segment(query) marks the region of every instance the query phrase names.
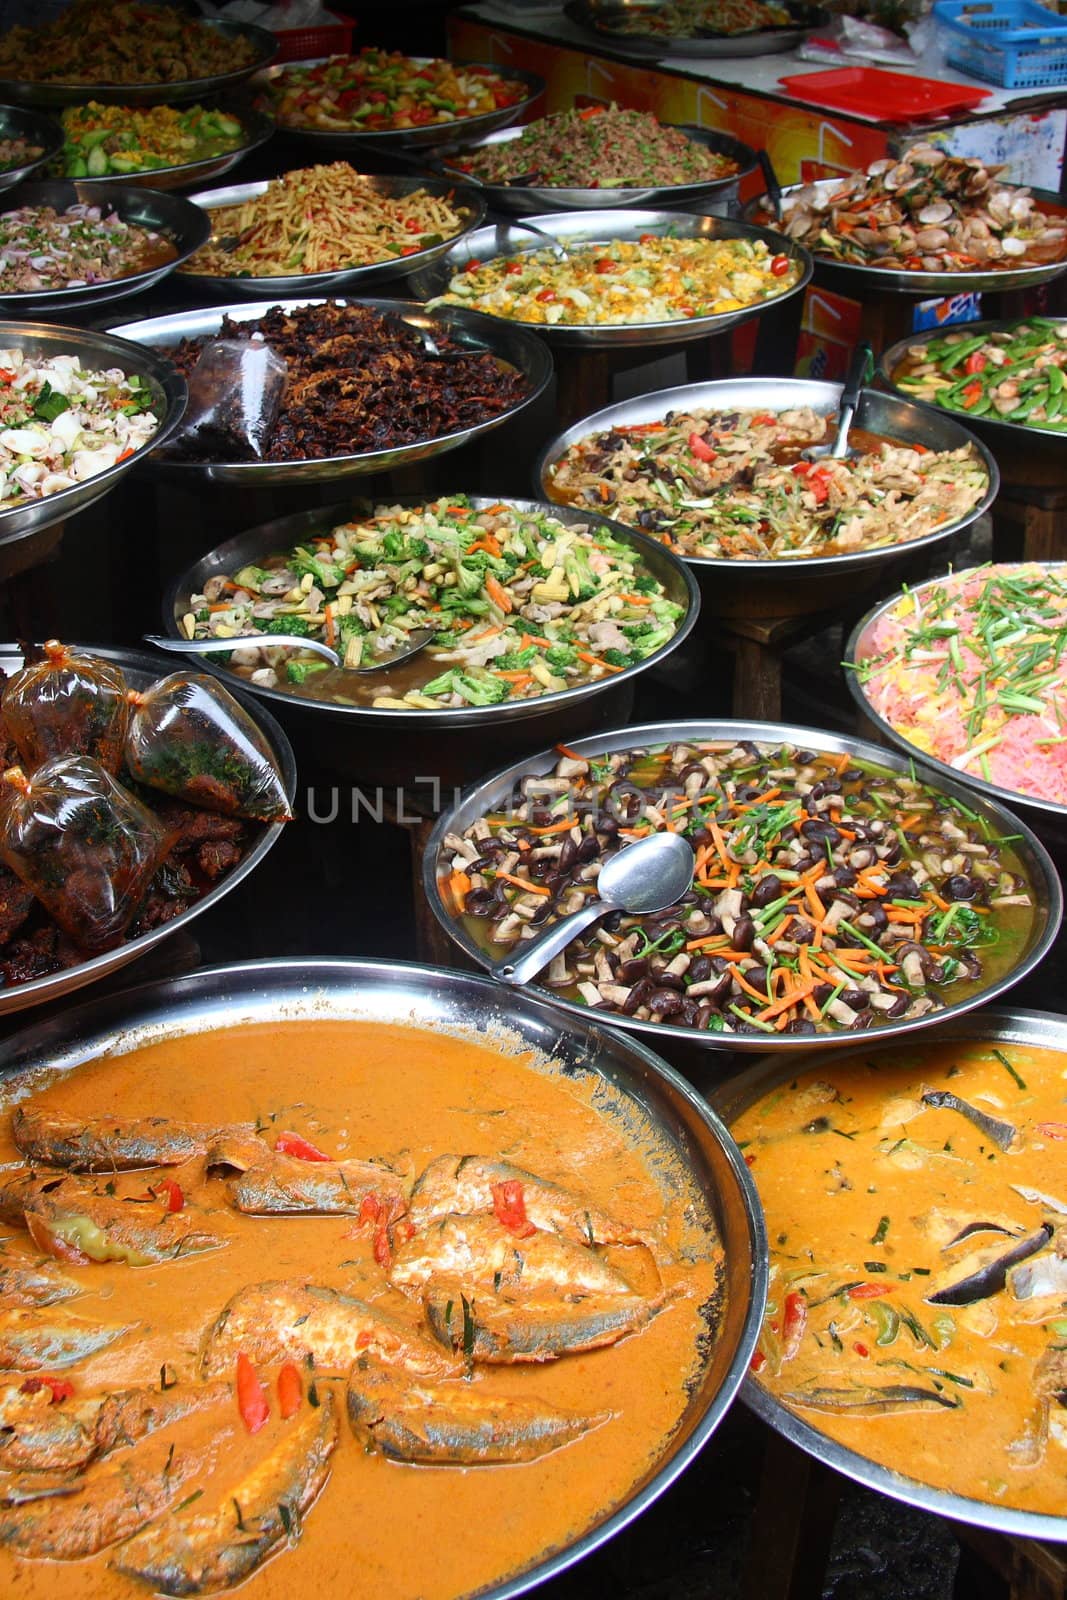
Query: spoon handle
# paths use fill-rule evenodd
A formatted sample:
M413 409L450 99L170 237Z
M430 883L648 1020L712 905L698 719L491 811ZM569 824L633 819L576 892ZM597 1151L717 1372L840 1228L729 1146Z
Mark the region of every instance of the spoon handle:
M870 375L874 355L869 344L861 342L854 349L841 399L838 429L830 453L832 459L842 458L847 453L849 432L860 400L861 392Z
M775 218L779 222L783 221L782 202L782 190L771 157L765 149L761 149L758 153L758 157L765 183L767 193L770 198Z
M289 646L320 655L334 666L339 666L341 659L337 652L320 641L310 638L276 634L255 634L238 636L228 639L181 640L153 634L146 634L142 637L148 643L162 650L184 655L196 656L232 650L239 647L264 643L281 646Z
M584 929L610 912L612 907L596 896L573 913L559 921L531 941L522 943L515 953L492 964L490 970L491 976L506 984L518 986L529 981L558 954Z

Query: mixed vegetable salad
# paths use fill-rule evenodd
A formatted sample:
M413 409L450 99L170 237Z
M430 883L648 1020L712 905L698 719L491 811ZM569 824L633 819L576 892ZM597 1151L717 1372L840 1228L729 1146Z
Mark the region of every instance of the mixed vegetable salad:
M905 361L891 374L894 386L908 395L969 416L1062 432L1067 428L1067 323L1033 316L1025 321L974 330L958 329L909 348Z
M70 178L122 177L191 164L241 148L245 136L240 118L220 108L208 108L198 104L184 108L104 106L92 101L84 105L67 107L62 114L65 143L57 164L58 172Z
M519 103L529 93L524 81L506 78L485 66L464 65L441 59L412 58L398 53L369 47L352 56L333 56L322 62L286 67L270 85L271 110L283 127L368 133L409 130L478 116Z

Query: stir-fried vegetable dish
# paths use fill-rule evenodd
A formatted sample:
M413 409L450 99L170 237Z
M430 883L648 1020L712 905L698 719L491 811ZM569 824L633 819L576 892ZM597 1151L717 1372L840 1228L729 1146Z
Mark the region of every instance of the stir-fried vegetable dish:
M495 141L449 158L448 166L470 174L488 184L513 184L517 181L537 187L613 188L699 184L726 179L738 171L737 162L688 138L682 130L663 124L650 112L612 107L587 106L556 113L524 127L516 137Z
M118 84L174 83L237 72L255 62L256 50L249 38L226 36L171 4L146 4L141 0L75 0L61 15L38 26L16 26L0 37L0 77L43 83Z
M906 595L879 619L854 667L872 708L916 748L965 773L1028 797L1067 804L1067 660L1067 580L1061 567L1032 564L985 566L933 581Z
M1058 1051L1005 1040L959 1041L827 1060L766 1094L732 1123L762 1200L771 1244L771 1281L766 1320L752 1368L758 1383L815 1429L902 1476L999 1506L1062 1515L1067 1456L1067 1224L1065 1056Z
M1032 428L1067 431L1067 322L1036 318L974 332L964 329L952 331L911 347L891 376L896 388L917 399L935 403L948 410Z
M180 619L186 637L234 639L231 667L260 688L288 687L321 699L401 710L489 706L556 693L585 682L608 678L649 658L672 639L685 613L648 570L640 552L597 522L565 524L545 511L520 509L504 503L481 510L461 495L409 509L386 506L234 573L213 576ZM245 642L249 634L297 634L322 640L342 653L346 671L287 647ZM426 628L434 630L429 647L403 665L361 679L350 670L384 662Z
M42 155L42 148L32 144L29 140L21 138L1 138L0 143L0 172L29 164Z
M844 178L806 185L784 196L784 232L820 257L851 265L916 271L973 273L977 270L997 271L1062 261L1067 255L1067 222L1042 211L1027 189L996 182L997 167L986 167L979 159L948 155L937 147L919 144L911 147L901 161L884 158Z
M48 1600L69 1596L74 1561L79 1584L113 1600L156 1594L330 1594L379 1592L398 1600L438 1600L485 1592L581 1534L632 1493L682 1424L718 1339L727 1292L723 1256L705 1196L670 1139L650 1128L645 1110L601 1073L548 1061L515 1038L352 1020L282 1020L167 1036L60 1073L41 1069L6 1079L0 1127L3 1309L0 1316L0 1463L21 1491L0 1505L0 1589ZM509 1509L486 1537L468 1538L490 1495L502 1494Z
M220 108L208 108L198 104L187 107L136 107L104 106L92 101L85 105L66 107L61 118L66 139L56 169L68 178L123 177L193 164L240 148L246 139L240 118Z
M19 349L0 350L0 510L29 499L41 498L69 488L115 466L148 443L159 427L149 384L135 374L128 376L120 369L93 370L72 354L34 360Z
M334 56L321 63L287 66L274 80L270 87L271 110L281 126L299 129L370 133L414 130L437 124L449 124L520 103L529 92L523 80L507 78L485 66L455 63L441 59L416 58L369 47L352 56Z
M614 10L608 2L600 5L593 14L596 27L605 33L639 37L647 36L663 40L722 36L729 37L796 26L796 20L788 5L771 0L664 0L656 5L630 5Z
M0 292L7 294L29 293L78 287L111 281L146 271L176 258L177 250L168 236L122 220L118 215L101 206L77 203L60 212L49 206L25 206L0 214Z
M553 770L524 777L507 805L445 839L438 873L443 900L478 945L495 957L516 953L539 929L579 908L594 893L601 864L632 841L669 828L691 841L697 862L693 887L675 907L646 917L614 914L574 940L538 980L559 996L612 1014L697 1030L768 1035L849 1031L922 1016L972 997L1014 965L1034 919L1030 889L1008 840L995 836L972 811L916 779L842 755L751 743L701 741L637 748L589 757L563 749Z
M669 412L661 422L621 425L581 438L550 466L547 485L553 499L569 504L595 507L662 540L686 557L742 559L797 559L845 554L921 538L966 516L989 490L988 472L972 445L940 453L851 430L850 445L861 453L853 459L805 461L801 451L833 437L836 419L799 406L779 412Z
M429 304L458 304L502 318L540 325L621 325L678 321L736 311L784 294L800 280L800 262L785 254L774 254L762 240L648 234L637 240L611 240L568 247L565 259L558 259L547 246L483 262L472 259L452 277L448 291Z

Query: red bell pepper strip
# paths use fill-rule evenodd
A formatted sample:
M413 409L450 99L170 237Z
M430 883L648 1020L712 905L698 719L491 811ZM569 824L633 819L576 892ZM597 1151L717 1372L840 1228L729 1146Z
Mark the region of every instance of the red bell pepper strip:
M869 1299L885 1296L889 1291L889 1287L869 1282L854 1284L848 1291L848 1299L853 1300Z
M35 1375L22 1382L19 1393L32 1394L47 1388L50 1396L49 1403L54 1405L74 1396L75 1388L70 1380L42 1375Z
M236 1382L238 1408L243 1421L250 1434L254 1434L261 1430L269 1418L269 1408L266 1393L249 1359L242 1351L237 1355Z
M180 1185L174 1180L170 1178L163 1178L159 1183L156 1191L157 1195L161 1192L166 1198L166 1209L168 1213L176 1213L183 1210L185 1202L184 1194Z
M503 1227L519 1239L529 1237L537 1231L535 1225L530 1222L526 1214L523 1186L521 1180L511 1179L491 1186L494 1214Z
M799 1350L807 1324L807 1303L803 1295L798 1292L791 1292L785 1297L782 1337L783 1344L782 1353L783 1362L793 1359Z
M292 1132L282 1132L276 1139L274 1148L277 1153L285 1154L304 1161L319 1162L329 1161L331 1158L302 1137Z
M984 370L987 364L987 358L985 354L980 351L976 351L967 357L964 363L964 371L968 374L977 374Z
M716 460L716 453L708 444L702 435L696 431L692 431L688 437L687 441L690 452L698 459L705 462L710 462Z
M277 1381L280 1416L287 1421L300 1409L303 1397L303 1388L300 1372L294 1363L288 1362L281 1367Z

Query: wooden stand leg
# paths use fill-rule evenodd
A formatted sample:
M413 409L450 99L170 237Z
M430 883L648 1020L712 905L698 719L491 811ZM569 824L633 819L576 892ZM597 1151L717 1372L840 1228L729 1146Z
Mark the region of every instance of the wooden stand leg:
M743 1600L821 1600L842 1481L838 1476L774 1432L769 1434L742 1591Z
M744 719L778 721L781 716L781 657L773 647L740 634L736 641L732 700L734 715Z
M954 1530L962 1544L977 1555L986 1567L999 1576L1005 1585L1006 1600L1067 1600L1067 1551L1060 1547L1022 1538L1015 1538L962 1524L953 1524Z

